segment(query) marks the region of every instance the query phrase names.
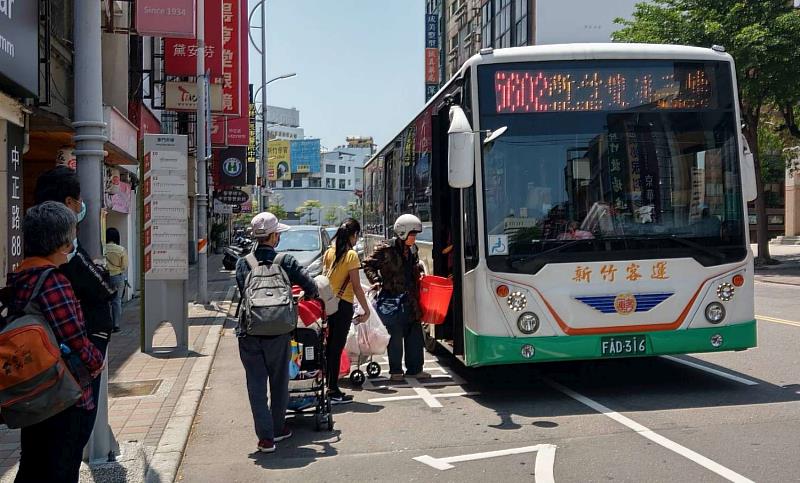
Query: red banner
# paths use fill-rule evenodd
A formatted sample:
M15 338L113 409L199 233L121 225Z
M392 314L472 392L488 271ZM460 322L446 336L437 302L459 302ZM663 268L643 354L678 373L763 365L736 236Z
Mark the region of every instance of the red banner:
M249 146L249 77L248 70L249 64L247 55L242 55L240 65L241 68L239 77L240 81L239 96L239 102L243 112L240 116L228 118L227 127L227 146ZM245 15L241 15L240 35L240 46L247 46L247 19ZM247 48L243 48L241 52L246 52Z
M196 38L195 4L195 0L137 0L136 5L136 32L142 36L165 37Z
M213 147L223 147L227 145L228 136L227 135L227 119L223 116L212 116L211 141Z
M212 79L221 78L223 74L222 63L222 0L205 0L204 34L205 42L205 70L210 71ZM166 38L164 50L165 60L165 71L167 75L180 76L197 76L197 41L174 38Z
M425 82L429 84L437 84L440 82L439 69L439 48L425 48Z
M241 87L240 77L241 71L242 52L247 50L241 48L242 30L243 16L240 8L241 0L223 0L222 18L223 74L223 114L231 116L242 116L241 110L242 106L240 93Z

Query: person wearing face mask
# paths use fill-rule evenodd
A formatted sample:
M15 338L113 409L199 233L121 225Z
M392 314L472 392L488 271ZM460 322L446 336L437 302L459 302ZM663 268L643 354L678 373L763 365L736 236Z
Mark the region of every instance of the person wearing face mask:
M289 370L291 333L273 336L248 335L240 321L240 325L236 331L238 338L240 358L245 371L247 388L255 429L258 438L257 451L271 454L276 448L275 444L291 437L293 432L284 424L288 401ZM277 255L276 247L280 244L281 233L289 230L289 226L280 223L274 214L262 211L251 220L252 236L258 243L254 255L259 264L272 263ZM291 254L286 253L282 259L280 265L291 283L302 288L307 298L316 298L318 294L317 284ZM244 257L237 262L236 271L236 279L240 294L245 294L245 285L247 277L251 270L249 263ZM268 384L270 402L268 406L267 391Z
M81 385L82 395L76 404L39 423L22 428L20 462L15 482L77 482L84 444L82 430L94 410L95 402L92 380L98 380L104 361L103 355L87 336L83 314L69 280L58 267L62 267L74 259L77 249L75 241L76 218L71 210L58 202L45 202L30 209L23 220L24 258L15 272L8 274L7 285L13 294L9 309L21 312L30 301L34 302L44 318L50 326L59 344L76 354L90 376L90 380L78 373L72 374ZM40 277L45 277L37 294L32 293Z
M76 249L74 255L67 262L60 266L60 270L69 281L79 302L85 320L88 337L101 353L105 357L113 326L111 304L115 291L110 282L110 276L105 268L94 263L89 254L81 248L75 235L74 242ZM35 203L39 204L49 201L59 202L67 206L75 214L80 230L80 224L86 214L86 206L81 197L81 188L77 172L65 166L59 166L41 174L37 180L35 188ZM93 393L93 408L89 418L85 419L81 432L81 439L85 445L90 438L96 416L97 406L100 390L100 377L94 381Z
M423 371L424 352L424 341L421 323L422 312L419 301L419 282L422 274L416 244L416 237L423 229L421 220L412 214L403 214L394 222L395 238L376 249L373 255L363 262L365 275L373 285L373 289L380 289L377 299L378 311L391 337L388 348L391 381L402 381L406 377L420 379L431 378L430 374ZM404 377L402 364L405 351L406 372Z

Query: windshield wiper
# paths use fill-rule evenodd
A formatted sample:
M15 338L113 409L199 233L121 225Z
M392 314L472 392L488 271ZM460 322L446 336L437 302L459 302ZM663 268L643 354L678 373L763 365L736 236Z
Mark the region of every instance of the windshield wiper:
M656 239L661 240L668 240L673 241L684 246L695 249L722 261L726 260L727 256L711 249L698 243L679 237L676 235L668 235L663 237L656 237Z
M573 240L545 251L535 254L529 254L509 256L508 263L512 268L516 268L516 264L519 262L524 262L550 254L556 253L581 242L589 241L594 239L583 239L581 240Z
M284 249L278 250L276 251L283 252L298 252L311 251L315 251L316 249L313 250L309 249L289 248L288 249Z

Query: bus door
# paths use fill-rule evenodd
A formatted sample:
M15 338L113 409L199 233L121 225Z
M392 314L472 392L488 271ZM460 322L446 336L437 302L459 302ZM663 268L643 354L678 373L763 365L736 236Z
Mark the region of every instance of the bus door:
M458 189L451 188L448 183L447 163L448 141L447 133L449 125L449 106L445 105L432 116L432 161L431 165L432 199L431 213L433 230L433 246L434 274L445 277L452 277L454 284L454 290L448 315L444 323L435 327L435 339L450 341L455 355L463 355L463 319L462 298L463 286L462 282L463 272L461 265L461 250L462 242L460 194Z

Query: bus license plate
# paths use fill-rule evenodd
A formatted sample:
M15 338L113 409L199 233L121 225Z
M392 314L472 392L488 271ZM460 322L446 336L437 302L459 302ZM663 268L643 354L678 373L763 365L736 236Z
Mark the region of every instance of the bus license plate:
M647 353L647 340L646 336L640 335L634 335L632 336L614 336L601 338L601 356L607 357L635 355L642 355Z

